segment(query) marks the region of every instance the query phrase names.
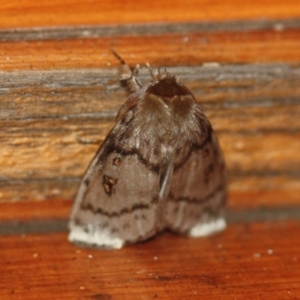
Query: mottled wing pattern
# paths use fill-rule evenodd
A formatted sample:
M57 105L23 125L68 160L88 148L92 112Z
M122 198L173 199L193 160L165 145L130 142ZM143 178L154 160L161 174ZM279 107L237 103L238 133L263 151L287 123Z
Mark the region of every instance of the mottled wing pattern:
M92 161L81 183L70 218L70 241L99 247L120 248L126 243L132 243L146 239L165 228L195 237L211 234L224 228L223 210L226 199L225 171L223 158L217 141L209 123L189 89L179 82L179 78L166 72L155 74L151 71L152 81L147 85L142 87L132 71L122 58L113 51L114 55L121 61L120 80L132 94L120 109L117 118L117 122Z
M191 152L186 161L175 169L171 181L170 193L166 203L164 214L165 226L170 229L176 232L187 234L194 237L205 236L225 228L226 224L223 218L223 210L226 200L226 194L225 171L223 157L214 133L210 131L208 137L201 146L193 146Z
M156 220L159 185L159 178L158 174L150 170L139 157L138 149L132 149L126 152L124 148L127 131L132 130L130 122L124 126L120 120L112 130L97 153L89 167L81 183L73 208L70 220L70 231L69 240L76 243L81 243L94 246L112 248L121 248L124 244L146 239L155 234L157 230Z

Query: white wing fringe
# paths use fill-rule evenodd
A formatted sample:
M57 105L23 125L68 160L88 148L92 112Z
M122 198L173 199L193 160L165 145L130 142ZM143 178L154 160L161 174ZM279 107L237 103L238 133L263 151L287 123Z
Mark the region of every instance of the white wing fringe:
M219 218L217 219L209 222L203 223L203 222L198 224L191 229L190 228L189 235L191 237L196 237L194 238L201 237L205 237L223 230L226 228L226 222L224 218Z

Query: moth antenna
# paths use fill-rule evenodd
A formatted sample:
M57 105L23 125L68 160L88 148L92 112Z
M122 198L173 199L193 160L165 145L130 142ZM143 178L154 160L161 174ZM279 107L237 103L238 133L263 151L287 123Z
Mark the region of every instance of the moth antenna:
M126 63L124 59L113 49L112 48L110 49L114 56L119 60L121 64L126 65Z
M127 90L130 94L139 91L141 87L140 83L135 76L138 72L138 65L132 70L122 57L113 49L110 49L113 55L120 61L121 65L119 68L119 79L121 83Z
M133 70L132 72L134 76L137 76L139 72L140 66L141 65L137 64L136 65Z
M154 72L150 64L149 64L147 61L146 66L148 69L153 80L155 81L159 80L157 78L157 76Z

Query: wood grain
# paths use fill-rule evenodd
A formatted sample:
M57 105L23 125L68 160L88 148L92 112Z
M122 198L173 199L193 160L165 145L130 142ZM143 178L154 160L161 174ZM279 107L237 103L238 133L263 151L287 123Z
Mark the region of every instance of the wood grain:
M219 21L226 20L249 19L249 20L278 18L276 19L300 17L300 6L299 1L295 0L280 1L280 0L272 1L272 6L268 0L258 1L238 2L234 0L230 0L225 2L220 0L212 2L201 0L202 1L195 0L183 1L177 0L173 1L167 0L163 2L135 1L98 1L94 0L90 1L78 1L67 0L63 2L55 0L50 3L38 1L31 1L25 0L19 1L13 0L1 5L1 28L15 28L53 26L60 26L90 24L102 24L115 23L120 24L144 22L175 22L209 20Z
M53 220L62 219L67 220L71 210L72 201L58 199L54 201L33 201L27 202L23 201L9 202L4 202L0 203L0 221L3 225L7 222L15 221L24 223L33 220Z
M47 70L3 72L0 76L3 86L3 92L0 96L2 107L0 114L0 136L2 143L0 159L2 173L0 178L1 192L0 197L1 201L56 199L69 199L73 198L81 177L97 149L114 123L114 118L118 109L126 98L117 81L117 68L108 69L61 70ZM266 64L250 65L232 65L168 68L171 73L182 74L182 79L193 91L209 117L219 137L226 159L229 177L230 207L242 208L251 207L256 205L277 206L299 204L300 183L299 178L300 160L297 154L300 150L299 122L300 72L297 66L282 64ZM140 77L143 82L149 81L148 70L140 69Z
M148 62L155 66L181 66L192 65L196 66L203 63L212 62L237 64L250 63L282 63L299 63L300 41L300 29L283 29L279 31L272 29L226 32L222 32L221 25L218 32L191 32L180 34L168 34L145 36L121 36L94 38L88 38L27 41L4 41L0 43L0 70L28 70L105 68L118 65L118 61L110 54L110 48L115 48L126 60L130 65L141 64Z
M298 299L300 295L300 246L299 241L300 222L263 222L255 224L233 224L221 234L203 239L190 239L165 233L148 242L115 251L101 251L93 249L80 249L67 242L66 233L0 236L1 247L0 266L4 275L0 279L0 298L4 300L9 299L53 299L53 295L60 299L173 299L258 299L277 299Z

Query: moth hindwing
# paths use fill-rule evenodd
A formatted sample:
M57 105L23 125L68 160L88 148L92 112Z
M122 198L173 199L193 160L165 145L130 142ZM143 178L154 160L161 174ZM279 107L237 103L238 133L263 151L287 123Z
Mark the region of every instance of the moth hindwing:
M224 229L226 225L223 215L226 199L225 167L221 151L210 123L190 90L180 82L178 78L165 71L155 74L151 69L152 81L143 88L129 67L118 55L114 53L121 62L120 73L120 80L131 94L119 111L115 125L96 154L81 182L73 207L69 225L70 231L69 240L76 243L107 248L120 248L126 243L133 243L147 239L165 229L195 237L205 236Z

